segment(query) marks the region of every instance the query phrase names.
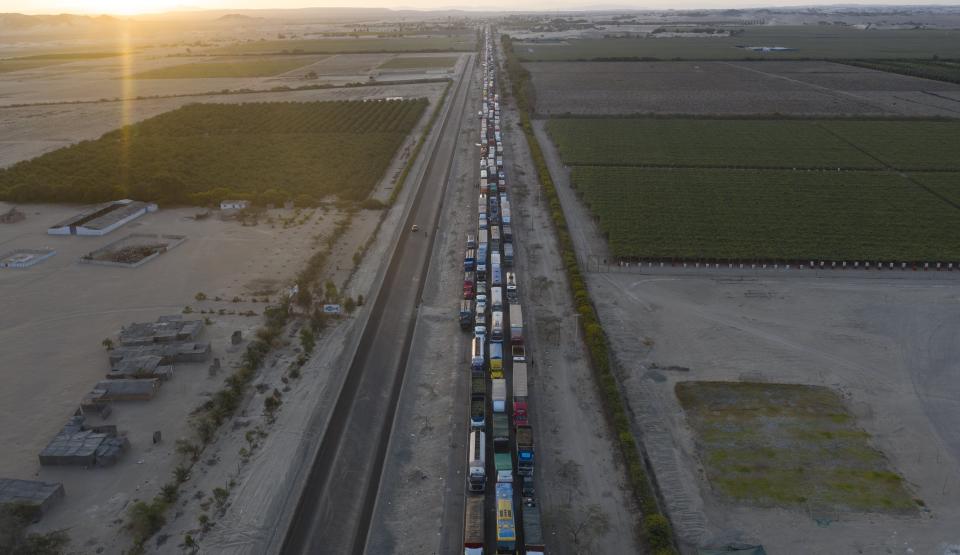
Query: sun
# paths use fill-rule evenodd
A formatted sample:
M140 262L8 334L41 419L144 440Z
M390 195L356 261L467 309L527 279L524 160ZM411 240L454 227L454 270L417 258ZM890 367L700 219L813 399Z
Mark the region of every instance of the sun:
M92 0L89 2L84 2L84 6L88 12L93 12L99 14L128 16L166 11L174 7L175 2L167 0Z

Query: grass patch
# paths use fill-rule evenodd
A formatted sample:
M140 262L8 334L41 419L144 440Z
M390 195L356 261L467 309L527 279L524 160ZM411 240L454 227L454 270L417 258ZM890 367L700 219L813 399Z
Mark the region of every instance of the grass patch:
M132 79L181 79L266 77L281 74L318 61L324 58L316 56L299 56L283 57L244 57L227 59L219 58L209 61L184 64L150 70L133 75Z
M459 57L442 57L432 56L430 57L396 57L380 65L379 69L417 69L448 68L454 66Z
M421 116L429 101L419 100L370 102L354 101L298 103L193 104L103 135L99 140L82 142L0 170L0 198L17 202L94 202L126 197L169 204L209 204L227 198L251 199L260 205L293 200L300 205L310 205L326 195L336 195L345 200L359 201L367 197L386 169L397 148Z
M917 504L906 490L901 477L890 469L886 458L869 444L869 435L857 427L839 397L830 389L816 386L730 382L679 382L675 392L697 437L697 446L709 480L716 491L734 502L760 506L804 507L819 510L846 510L880 512L913 512Z
M758 260L841 260L877 261L960 260L960 238L952 231L960 225L960 210L899 175L879 172L824 172L574 166L571 178L583 201L596 216L615 257ZM958 174L936 179L933 186L957 197Z
M472 51L476 49L476 37L470 34L455 36L428 36L393 38L311 39L249 41L211 50L209 54L240 54L273 53L295 54L304 53L358 53Z

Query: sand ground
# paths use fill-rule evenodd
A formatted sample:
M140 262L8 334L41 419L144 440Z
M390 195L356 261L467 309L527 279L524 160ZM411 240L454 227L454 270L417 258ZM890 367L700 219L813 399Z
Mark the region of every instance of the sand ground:
M53 247L58 254L35 267L0 271L0 341L5 347L1 421L23 421L23 425L3 427L0 438L8 447L0 463L0 475L62 481L68 496L43 520L43 528L69 527L73 540L81 545L99 545L115 533L107 530L139 491L153 491L168 478L175 462L174 439L189 435L185 416L219 388L224 374L238 361L244 345L230 346L229 336L236 329L248 335L260 325L265 295L275 300L305 259L342 216L334 211L310 210L308 223L285 229L264 223L247 227L212 217L198 222L190 217L199 209L171 209L149 214L102 238L46 236L46 227L78 211L78 207L29 205L20 207L28 216L26 221L0 227L1 248ZM108 361L100 340L115 336L122 325L137 321L151 321L164 314L179 314L188 304L195 312L184 317L211 318L202 339L212 343L213 356L221 359L223 370L219 376L208 376L207 363L177 365L174 379L162 386L159 395L149 402L117 403L108 421L127 433L132 449L115 467L93 469L40 467L36 456L78 406L81 397L108 371ZM186 235L185 243L138 268L103 267L78 263L81 255L133 232ZM258 316L220 315L219 311L254 311ZM154 446L150 439L154 429L162 432L164 441ZM193 298L202 291L209 299L199 303ZM290 248L275 249L278 242ZM274 218L287 211L275 210ZM230 302L237 296L244 302Z

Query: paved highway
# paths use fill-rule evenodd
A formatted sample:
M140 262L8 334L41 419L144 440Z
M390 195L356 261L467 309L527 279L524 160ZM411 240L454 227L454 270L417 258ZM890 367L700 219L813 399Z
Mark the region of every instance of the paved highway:
M466 101L475 56L470 55L450 90L450 95L437 123L440 134L421 179L407 220L400 228L401 236L385 278L323 438L282 548L284 554L363 553L399 392L407 360L414 323L433 244L439 213L452 163L457 135L464 120L472 112ZM410 228L415 223L421 229L411 234Z

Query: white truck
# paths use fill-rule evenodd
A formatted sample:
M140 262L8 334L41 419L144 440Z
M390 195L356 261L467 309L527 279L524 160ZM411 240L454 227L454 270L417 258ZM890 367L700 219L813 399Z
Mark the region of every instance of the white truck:
M506 406L506 379L491 379L492 389L492 395L491 397L493 405L493 411L496 413L501 413L505 412Z

